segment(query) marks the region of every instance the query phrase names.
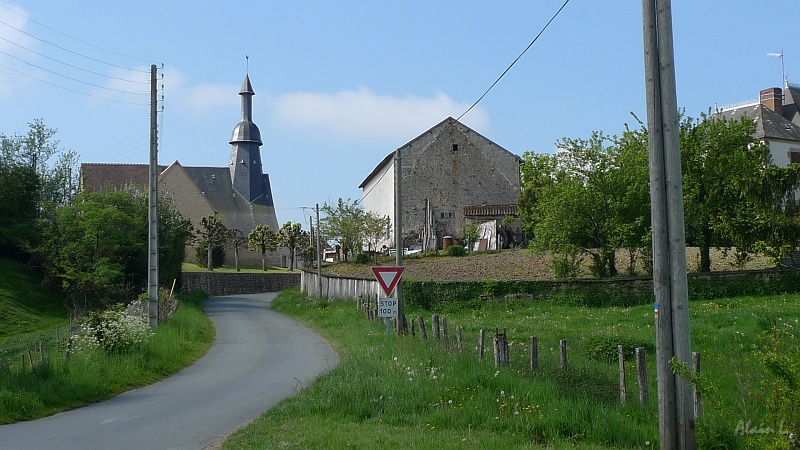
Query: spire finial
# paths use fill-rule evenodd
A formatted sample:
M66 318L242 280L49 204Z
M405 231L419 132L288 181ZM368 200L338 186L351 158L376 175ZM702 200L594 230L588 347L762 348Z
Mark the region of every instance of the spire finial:
M246 59L246 74L249 75L249 56L247 55L245 55Z

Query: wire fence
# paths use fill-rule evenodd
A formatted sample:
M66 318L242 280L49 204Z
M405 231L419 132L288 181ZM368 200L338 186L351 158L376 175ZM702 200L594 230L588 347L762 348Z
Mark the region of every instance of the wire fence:
M51 358L68 358L72 339L79 331L79 325L69 325L62 327L17 335L0 341L0 370L5 370L30 368Z

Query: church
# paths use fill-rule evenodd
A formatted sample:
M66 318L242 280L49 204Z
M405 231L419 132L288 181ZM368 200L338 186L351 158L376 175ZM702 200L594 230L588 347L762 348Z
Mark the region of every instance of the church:
M264 173L260 150L262 143L260 131L252 119L254 93L248 74L245 78L239 94L241 98L241 120L235 126L229 143L231 147L228 167L196 167L184 166L177 160L166 166L159 166L158 186L159 196L169 199L174 207L197 228L201 218L215 215L226 227L240 229L246 237L257 225L264 224L277 231L278 226L268 173ZM100 191L104 189L121 190L130 185L138 185L147 190L149 175L149 164L82 163L80 171L79 190ZM260 264L260 253L243 250L239 253L242 264ZM277 252L268 256L268 264L287 267L285 255ZM194 250L187 248L186 261L194 262ZM226 264L233 263L233 252L229 250Z

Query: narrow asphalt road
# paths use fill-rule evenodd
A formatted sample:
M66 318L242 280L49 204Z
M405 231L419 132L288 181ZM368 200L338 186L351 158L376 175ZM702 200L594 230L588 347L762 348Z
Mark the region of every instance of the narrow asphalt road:
M269 306L276 293L213 297L203 305L217 328L216 342L207 354L192 366L164 381L126 393L107 401L34 421L0 426L0 449L61 449L202 449L216 443L231 432L258 417L281 400L295 394L319 375L338 364L338 356L322 338L300 324L273 311Z

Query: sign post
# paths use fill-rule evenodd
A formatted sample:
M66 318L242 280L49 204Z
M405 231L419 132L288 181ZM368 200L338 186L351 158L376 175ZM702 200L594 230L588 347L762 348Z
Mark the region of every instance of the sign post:
M402 320L399 316L399 302L398 298L389 297L397 285L404 271L404 267L372 267L372 271L376 279L382 288L387 297L378 300L378 316L386 318L387 334L391 333L390 321L393 317L398 319L398 326L402 327Z

